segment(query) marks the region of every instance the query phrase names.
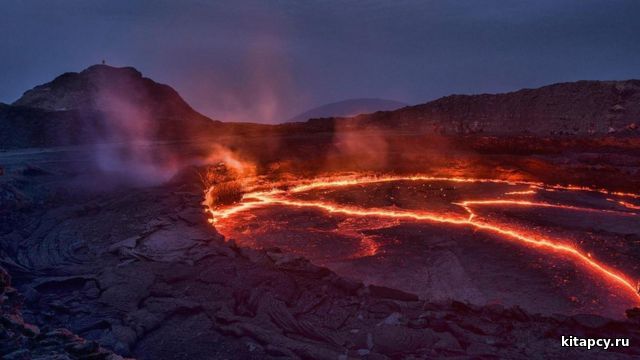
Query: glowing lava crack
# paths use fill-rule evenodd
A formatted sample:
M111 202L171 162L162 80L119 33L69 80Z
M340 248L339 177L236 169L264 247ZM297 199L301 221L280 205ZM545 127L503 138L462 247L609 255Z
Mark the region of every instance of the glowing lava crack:
M467 212L469 216L462 216L458 214L440 213L392 208L365 208L328 202L294 198L291 194L298 194L318 189L338 188L386 182L413 181L431 182L440 181L463 183L491 183L528 186L531 190L509 192L504 195L520 195L535 194L535 190L589 191L608 195L638 199L639 195L628 193L610 192L604 189L592 189L574 186L548 186L543 183L510 181L497 179L478 179L421 176L341 177L322 178L307 182L303 181L277 184L288 188L288 190L253 191L245 194L240 202L232 206L208 209L211 215L211 222L215 224L224 219L230 219L236 214L256 208L276 205L300 208L312 208L353 217L365 217L414 220L448 224L456 226L467 226L496 235L501 238L533 247L543 251L566 255L570 259L600 275L602 279L613 285L617 285L640 303L640 295L637 290L635 282L625 275L607 265L592 258L590 254L559 239L552 239L528 230L524 231L501 224L493 223L481 218L472 209L477 206L518 206L543 207L575 211L604 212L624 216L637 216L633 212L599 209L521 200L493 199L460 201L455 203ZM625 208L636 210L636 206L628 202L618 201Z

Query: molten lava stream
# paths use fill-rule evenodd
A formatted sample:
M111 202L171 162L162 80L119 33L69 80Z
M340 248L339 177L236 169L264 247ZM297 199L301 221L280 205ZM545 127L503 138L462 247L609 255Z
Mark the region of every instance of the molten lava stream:
M511 206L546 207L574 211L606 212L624 216L635 216L635 214L626 212L520 200L490 199L460 201L455 204L461 207L467 212L469 216L462 216L458 214L387 208L366 208L355 206L348 206L321 200L303 200L290 196L313 190L327 188L337 188L385 182L404 181L446 181L464 183L492 183L510 185L525 185L542 190L550 189L565 191L588 191L623 197L638 198L637 194L623 193L614 193L601 189L593 189L571 186L549 186L533 182L514 182L496 179L474 179L421 176L397 176L334 178L322 178L318 180L293 184L289 190L256 191L246 194L241 202L229 207L219 209L209 208L214 224L226 219L228 223L226 227L232 225L234 216L258 207L279 206L316 209L322 210L328 213L339 214L349 217L363 217L430 222L469 227L495 235L500 238L535 248L545 253L563 255L571 261L596 274L608 284L621 290L636 303L640 303L640 296L633 281L627 276L590 256L580 249L561 239L549 238L532 230L513 229L507 225L492 222L487 219L482 219L472 210L476 206ZM513 192L514 195L531 194L528 192Z

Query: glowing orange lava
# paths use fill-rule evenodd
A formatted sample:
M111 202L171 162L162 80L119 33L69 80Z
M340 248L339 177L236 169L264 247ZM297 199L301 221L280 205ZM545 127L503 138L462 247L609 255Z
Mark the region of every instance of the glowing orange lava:
M527 195L534 194L538 193L534 190L528 190L524 191L516 191L506 192L505 195Z
M546 185L541 183L522 181L512 181L497 179L482 179L451 177L436 177L423 175L405 176L367 176L359 177L355 175L346 177L325 177L312 180L282 183L276 185L288 187L288 190L255 190L245 194L242 201L234 205L220 208L208 207L214 225L223 219L228 219L239 213L255 208L278 205L287 207L320 209L329 213L342 214L351 217L365 217L399 219L447 224L455 226L467 226L493 234L501 238L536 248L542 251L565 255L570 259L597 274L608 283L619 286L640 302L640 295L636 288L636 283L630 280L628 276L595 259L588 253L572 245L567 240L549 238L532 230L518 229L484 219L474 212L473 208L479 206L505 206L544 207L576 211L605 212L626 216L635 216L636 213L521 200L499 199L470 200L453 203L463 208L469 216L452 213L442 213L419 210L406 210L394 208L367 208L351 206L316 200L301 200L291 195L317 189L338 188L385 182L412 181L421 181L428 182L439 181L465 183L491 183L526 186L543 191L587 191L622 197L640 198L637 194L613 192L602 189L594 189L576 186ZM536 194L534 190L505 193L509 195ZM617 202L630 209L635 209L635 205L622 201Z
M635 210L640 210L640 206L633 204L629 202L619 200L618 203L619 204L624 207Z

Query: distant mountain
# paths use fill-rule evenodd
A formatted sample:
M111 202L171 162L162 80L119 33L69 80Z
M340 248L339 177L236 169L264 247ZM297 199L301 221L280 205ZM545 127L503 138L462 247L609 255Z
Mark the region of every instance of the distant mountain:
M483 134L494 135L511 135L526 134L544 136L585 136L609 134L622 135L640 135L640 80L627 80L625 81L583 81L555 84L533 89L526 89L502 94L456 95L447 96L424 104L407 107L393 111L362 115L347 119L325 119L309 122L309 127L333 129L333 122L339 122L352 127L375 127L409 131L432 132L450 135Z
M60 75L52 81L34 88L24 93L22 97L10 105L0 105L0 148L35 146L65 145L106 141L163 140L185 139L211 130L220 124L193 110L173 88L142 76L140 72L131 67L118 68L105 65L94 65L78 73L71 72Z
M407 104L391 100L368 98L363 98L359 99L351 99L328 104L314 108L298 115L288 120L287 122L299 122L314 118L341 117L348 117L367 113L371 113L379 111L386 111L395 110L407 106Z

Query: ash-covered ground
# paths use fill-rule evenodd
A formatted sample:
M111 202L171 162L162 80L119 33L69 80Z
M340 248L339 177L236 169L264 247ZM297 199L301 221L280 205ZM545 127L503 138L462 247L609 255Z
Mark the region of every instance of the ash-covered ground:
M248 219L240 218L229 241L210 222L202 206L204 191L197 166L182 169L169 181L153 184L99 171L82 148L5 152L0 155L5 171L2 177L1 265L11 277L11 285L3 274L2 353L5 358L119 358L162 359L261 358L368 359L401 358L638 358L638 313L627 291L563 255L544 252L465 225L447 225L401 219L349 217L338 213L330 215L317 208L297 209L286 206L263 207L252 210ZM463 184L443 182L399 182L304 192L292 196L300 200L320 200L369 208L393 208L399 211L420 209L467 217L465 209L453 203L480 198L520 198L599 210L595 212L549 208L473 206L479 218L551 234L593 253L593 257L630 277L637 276L636 246L639 226L632 209L608 200L610 196L598 193L541 190L529 195L504 195L510 191L529 191L529 186L497 184ZM561 347L561 336L630 338L631 347L589 350Z

